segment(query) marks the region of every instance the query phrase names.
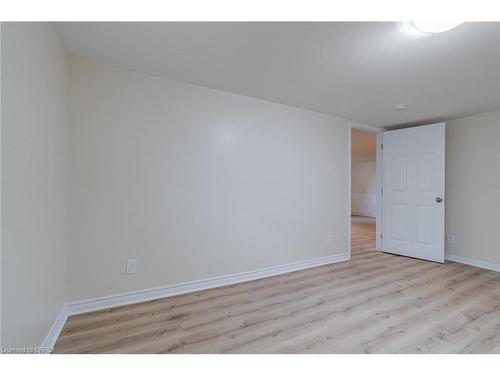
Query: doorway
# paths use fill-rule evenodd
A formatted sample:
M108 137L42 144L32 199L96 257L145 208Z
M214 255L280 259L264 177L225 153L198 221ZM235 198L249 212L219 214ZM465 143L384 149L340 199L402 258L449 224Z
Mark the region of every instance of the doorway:
M351 256L359 246L389 253L444 263L445 163L445 122L385 131L375 128L351 124L349 147L350 192L349 209Z
M381 219L378 214L380 195L377 153L378 133L382 130L358 126L351 124L350 135L351 140L350 155L350 168L351 172L350 187L351 198L350 205L350 221L351 229L350 233L351 249L351 255L354 256L359 253L376 250L377 227L380 226L376 219Z

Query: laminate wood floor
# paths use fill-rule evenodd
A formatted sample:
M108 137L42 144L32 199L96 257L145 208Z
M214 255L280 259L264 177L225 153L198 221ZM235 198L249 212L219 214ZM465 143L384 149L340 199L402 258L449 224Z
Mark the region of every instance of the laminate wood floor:
M375 233L373 224L353 223L352 260L344 262L229 286L76 316L69 318L55 346L55 353L483 353L500 352L500 273L451 262L443 265L374 251Z

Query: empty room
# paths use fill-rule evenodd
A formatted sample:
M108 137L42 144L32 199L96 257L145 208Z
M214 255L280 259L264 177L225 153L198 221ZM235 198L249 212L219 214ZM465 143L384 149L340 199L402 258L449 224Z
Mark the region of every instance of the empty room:
M220 354L414 354L500 353L500 22L19 22L1 22L1 353L90 354L107 353Z

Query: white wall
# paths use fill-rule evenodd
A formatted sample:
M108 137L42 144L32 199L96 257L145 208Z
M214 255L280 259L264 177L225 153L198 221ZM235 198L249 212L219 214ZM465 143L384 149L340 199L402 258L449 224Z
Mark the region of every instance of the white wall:
M347 252L347 155L348 124L344 120L310 111L145 75L76 59L71 61L70 200L71 233L70 237L69 278L70 301L230 274ZM124 274L125 258L138 258L138 273L129 277ZM327 245L327 234L333 235L332 245Z
M376 217L376 204L377 206L376 195L377 188L376 181L376 162L374 161L353 162L351 171L352 177L351 190L352 188L352 203L351 207L353 215L360 215L372 217Z
M2 186L2 294L2 346L7 347L39 346L66 300L67 210L68 192L67 127L68 123L67 104L67 59L53 25L36 23L3 23L2 28L2 132L1 136Z
M455 235L455 245L447 244L447 255L458 256L495 264L500 267L500 111L494 111L447 122L446 139L446 233Z

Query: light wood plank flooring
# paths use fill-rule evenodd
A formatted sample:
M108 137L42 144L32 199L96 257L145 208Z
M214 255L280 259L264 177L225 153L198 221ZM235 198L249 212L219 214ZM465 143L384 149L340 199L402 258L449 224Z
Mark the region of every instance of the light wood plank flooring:
M353 223L352 260L345 262L205 291L71 317L67 322L56 344L55 353L483 353L500 352L500 273L451 262L444 265L381 253L374 250L374 224Z

